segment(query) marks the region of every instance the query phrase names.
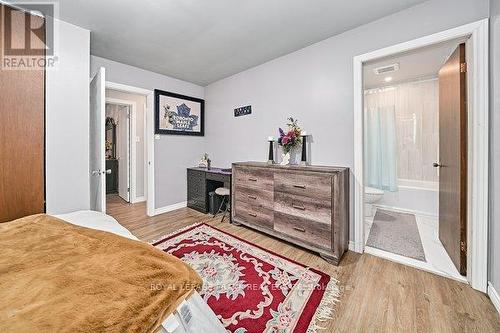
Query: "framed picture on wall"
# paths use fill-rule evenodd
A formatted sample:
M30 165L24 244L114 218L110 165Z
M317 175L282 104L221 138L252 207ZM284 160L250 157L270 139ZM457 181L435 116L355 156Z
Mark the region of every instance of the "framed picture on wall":
M155 90L155 134L181 135L204 136L204 100L198 98L186 96L160 90Z

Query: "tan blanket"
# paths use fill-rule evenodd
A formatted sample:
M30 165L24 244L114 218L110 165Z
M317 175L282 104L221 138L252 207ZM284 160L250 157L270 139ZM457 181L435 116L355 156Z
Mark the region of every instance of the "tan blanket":
M164 320L195 289L201 288L202 281L198 274L180 260L161 251L148 244L128 239L109 233L77 226L47 215L34 215L0 225L0 332L154 332Z

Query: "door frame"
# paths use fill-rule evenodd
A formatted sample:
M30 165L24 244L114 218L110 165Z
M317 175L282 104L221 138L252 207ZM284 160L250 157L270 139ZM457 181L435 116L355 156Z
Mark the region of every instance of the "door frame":
M136 122L137 118L137 106L136 102L127 100L107 97L105 98L106 104L111 104L129 107L130 112L128 138L127 136L128 152L128 161L127 168L129 192L128 194L130 203L134 203L137 202L136 192L137 176L137 148L133 139L136 137L137 130L137 126Z
M154 102L154 92L151 90L118 83L109 81L106 81L106 89L110 89L128 93L138 94L146 96L145 118L146 118L144 131L146 143L146 155L145 168L146 168L144 184L147 184L147 189L144 195L146 200L147 210L147 216L155 216L155 204L154 159Z
M465 37L469 37L468 50L468 146L468 211L467 215L468 227L468 240L467 244L468 266L467 278L473 288L483 292L487 292L488 268L488 223L489 193L488 189L489 169L489 124L489 89L489 19L484 19L475 22L384 48L353 57L354 92L354 230L352 234L354 241L351 247L355 252L363 253L365 249L364 236L364 193L363 128L364 124L363 109L363 63L400 53L409 51L439 43Z

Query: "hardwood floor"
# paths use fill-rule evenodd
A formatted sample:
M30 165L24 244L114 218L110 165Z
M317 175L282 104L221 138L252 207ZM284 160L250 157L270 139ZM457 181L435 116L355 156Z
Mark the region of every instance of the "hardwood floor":
M487 296L474 290L468 285L366 254L347 252L338 267L332 266L315 254L257 232L245 227L239 227L220 222L220 218L213 219L209 216L187 208L181 209L153 217L147 217L145 203L128 204L118 197L109 197L107 213L114 217L140 239L146 241L157 239L182 227L198 222L204 222L263 247L327 273L338 280L342 294L332 319L324 323L325 332L473 332L500 332L500 317Z

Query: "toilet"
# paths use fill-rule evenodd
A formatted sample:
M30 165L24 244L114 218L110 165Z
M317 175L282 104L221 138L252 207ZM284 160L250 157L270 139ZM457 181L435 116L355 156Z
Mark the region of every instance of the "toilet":
M364 197L365 209L365 214L363 214L367 217L370 217L374 215L373 208L373 204L381 200L384 194L384 191L376 188L369 187L365 187Z

